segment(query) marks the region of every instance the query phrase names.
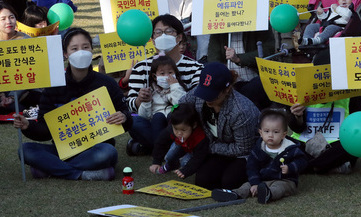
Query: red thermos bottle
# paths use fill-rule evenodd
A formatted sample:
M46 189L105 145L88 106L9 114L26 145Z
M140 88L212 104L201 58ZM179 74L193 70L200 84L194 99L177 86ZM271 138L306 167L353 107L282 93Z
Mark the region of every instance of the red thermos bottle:
M131 177L132 173L132 169L129 167L125 167L123 170L124 179L123 177L122 182L122 186L123 194L133 194L134 192L134 179Z

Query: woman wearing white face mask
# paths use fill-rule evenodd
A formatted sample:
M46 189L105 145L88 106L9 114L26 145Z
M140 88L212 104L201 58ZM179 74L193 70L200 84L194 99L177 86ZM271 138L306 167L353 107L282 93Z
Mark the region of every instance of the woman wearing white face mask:
M125 102L123 94L114 80L107 76L93 71L91 64L92 58L92 40L88 32L80 28L72 28L64 35L63 42L63 47L64 55L69 61L69 65L66 70L66 86L50 88L45 89L40 101L38 121L36 122L26 120L23 116L16 116L14 122L14 127L21 129L24 135L33 140L40 141L51 140L51 135L43 117L44 114L50 111L82 96L102 86L106 86L116 111L116 113L110 115L105 121L109 124L122 124L126 131L131 127L132 119ZM60 160L57 153L55 145L46 145L34 142L23 144L24 157L25 163L31 166L31 171L34 178L39 178L52 176L65 179L76 180L80 179L85 180L110 180L114 178L114 167L117 162L118 156L117 151L114 146L114 140L113 139L98 144L87 150L65 161Z
M198 84L200 72L203 68L203 65L188 57L181 54L180 52L179 45L182 40L183 26L181 22L175 17L168 14L157 16L152 22L153 26L153 31L152 40L159 53L163 53L175 62L180 74L180 80L182 80L188 90L192 89ZM127 99L129 108L133 112L137 112L142 102L150 102L152 99L152 92L150 87L147 87L148 73L152 64L153 57L151 57L146 60L138 62L133 68L132 72L129 79L129 88L130 88ZM138 136L138 134L148 130L148 121L141 117L134 117L134 123L130 132L133 139L128 142L127 151L127 155L150 154L154 145L154 141L150 132L145 138Z

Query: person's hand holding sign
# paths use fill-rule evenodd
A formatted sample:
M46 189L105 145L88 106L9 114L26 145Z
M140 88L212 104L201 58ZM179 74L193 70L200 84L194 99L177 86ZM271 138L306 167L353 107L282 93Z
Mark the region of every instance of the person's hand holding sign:
M20 128L21 130L25 130L27 129L29 125L29 121L22 115L16 114L14 114L14 119L13 126L16 128Z
M116 111L118 112L112 114L108 117L106 119L106 123L110 124L114 124L119 125L124 123L127 119L126 115L119 111Z
M228 59L235 63L239 63L240 62L240 58L237 56L234 48L229 48L231 47L224 46L226 58L228 61Z

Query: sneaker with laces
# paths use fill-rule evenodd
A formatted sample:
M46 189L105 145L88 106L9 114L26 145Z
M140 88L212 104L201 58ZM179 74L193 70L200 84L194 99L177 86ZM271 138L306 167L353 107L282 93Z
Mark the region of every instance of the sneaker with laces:
M168 168L167 170L166 165L164 165L160 167L156 172L158 174L164 174L168 172Z
M82 171L81 180L98 181L109 181L114 179L115 177L114 167L109 167L108 168L97 170Z
M220 202L225 202L239 199L239 196L233 191L225 189L214 189L211 195L214 200Z
M264 204L268 203L268 202L271 198L271 192L267 185L263 182L258 185L257 190L258 203Z

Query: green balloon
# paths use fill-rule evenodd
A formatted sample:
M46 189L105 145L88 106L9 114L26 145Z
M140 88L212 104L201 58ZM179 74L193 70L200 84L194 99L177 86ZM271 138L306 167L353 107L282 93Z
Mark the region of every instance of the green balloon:
M286 33L291 31L298 25L299 21L299 19L297 9L292 6L288 4L283 4L276 6L272 11L270 17L270 22L272 27L277 31L281 33Z
M147 42L148 42L152 35L152 23L150 19L147 14L139 10L135 9L131 9L122 14L118 19L117 24L117 33L122 41L130 45L135 46L145 46Z
M361 112L355 112L348 116L342 123L340 129L339 135L341 144L346 151L350 154L357 157L361 157Z
M64 3L56 3L50 8L48 12L47 17L50 23L53 24L59 21L59 32L68 28L72 25L74 18L74 13L72 9L68 4Z

